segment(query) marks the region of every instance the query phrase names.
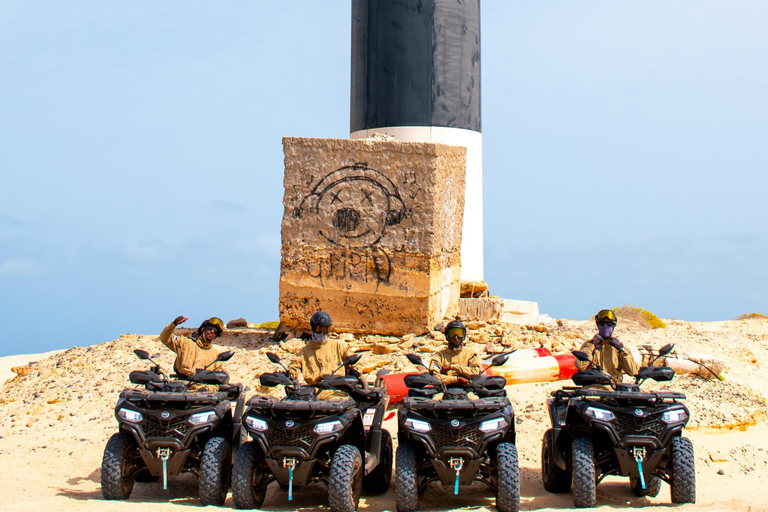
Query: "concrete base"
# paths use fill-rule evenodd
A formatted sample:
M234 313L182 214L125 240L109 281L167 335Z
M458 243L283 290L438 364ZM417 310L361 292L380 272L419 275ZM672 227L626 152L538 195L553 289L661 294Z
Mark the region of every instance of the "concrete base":
M480 320L488 322L499 322L517 324L521 325L538 323L540 314L538 303L527 301L505 299L496 297L485 297L481 298L460 298L459 303L460 315L467 320Z

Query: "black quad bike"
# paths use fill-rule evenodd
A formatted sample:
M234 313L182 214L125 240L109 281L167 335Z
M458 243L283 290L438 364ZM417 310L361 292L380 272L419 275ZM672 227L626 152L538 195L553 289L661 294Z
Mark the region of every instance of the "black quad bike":
M301 384L288 376L284 373L265 373L260 378L261 385L269 387L285 385L286 396L282 399L264 395L256 395L249 400L243 421L245 429L253 440L244 444L238 452L233 469L233 498L236 509L260 508L264 500L268 483L276 480L287 492L291 501L294 486L305 486L313 482L324 482L328 487L330 509L336 512L351 512L357 509L362 488L369 494L383 494L390 486L393 458L392 440L388 431L381 427L389 399L384 387L369 387L366 380L353 375L329 375L314 385ZM356 354L346 358L342 364L349 372L362 355ZM325 391L339 392L339 399L318 399L318 394ZM277 354L267 353L268 359L284 368Z
M681 401L686 396L678 392L642 392L639 387L645 380L668 381L675 377L672 368L651 366L641 368L633 383L618 383L594 364L584 352L574 351L576 359L590 363L589 369L577 373L572 377L576 387L565 387L552 393L553 398L547 400L552 427L544 433L542 445L542 475L544 486L550 492L572 492L575 507L594 507L596 502L596 486L607 475L629 476L632 491L638 496L657 496L663 480L671 486L671 498L673 503L695 503L695 474L693 445L690 440L681 436L689 417L689 411ZM656 359L669 353L674 345L668 344L661 349ZM610 386L609 390L593 386Z
M396 457L396 503L398 512L409 512L418 510L419 493L425 490L429 483L439 481L446 486L451 486L457 495L461 486L469 486L475 481L484 482L496 492L496 508L501 512L519 511L520 499L518 456L515 444L514 411L505 390L506 381L504 377L476 375L465 387L446 387L441 380L431 373L406 376L404 381L409 390L398 411L398 447ZM418 355L408 354L408 358L412 363L426 367ZM504 364L508 356L496 356L491 364L497 366ZM479 398L471 399L467 392L472 392ZM442 399L434 398L439 391L443 393Z
M241 384L228 384L228 373L221 371L199 370L185 381L171 379L150 357L145 350L134 350L139 359L151 361L155 365L150 371L132 371L129 380L144 389L127 388L121 392L115 410L120 430L110 438L104 450L101 473L102 495L109 500L123 500L129 498L135 482L151 482L162 478L165 490L169 476L176 476L183 472L192 473L199 477L199 494L202 505L222 505L225 501L230 481L233 453L239 445L244 396ZM219 385L217 391L189 391L193 384ZM217 361L227 361L235 354L232 350L218 354Z

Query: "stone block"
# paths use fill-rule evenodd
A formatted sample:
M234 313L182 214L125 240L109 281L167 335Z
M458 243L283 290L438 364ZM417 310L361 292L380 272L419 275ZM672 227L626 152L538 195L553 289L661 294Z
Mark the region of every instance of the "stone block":
M457 315L460 286L460 254L465 182L465 148L431 143L410 143L390 141L283 138L285 165L279 309L281 321L296 329L307 328L310 315L321 308L330 313L337 331L396 335L426 332L444 317Z
M513 300L494 297L486 297L482 298L463 298L459 300L460 315L468 320L479 320L487 322L496 321L521 325L532 324L538 324L540 315L538 303L527 301Z

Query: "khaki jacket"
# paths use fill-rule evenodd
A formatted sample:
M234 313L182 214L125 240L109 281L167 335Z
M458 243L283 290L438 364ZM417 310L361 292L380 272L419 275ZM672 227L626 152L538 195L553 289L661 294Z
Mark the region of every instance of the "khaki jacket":
M619 382L622 382L622 373L633 376L637 374L639 367L632 355L626 347L619 351L610 344L610 339L604 339L599 335L595 335L593 339L582 344L580 350L588 354L593 362L597 365L603 368L604 372L610 375ZM589 366L589 362L582 362L577 360L576 365L581 370L586 370Z
M435 354L429 363L429 368L437 370L436 376L440 378L446 385L455 384L460 376L471 381L472 376L478 374L480 370L480 361L479 357L474 351L467 347L463 347L459 350L445 349ZM440 373L436 366L441 368L446 365L451 365L447 375Z
M323 376L329 375L340 366L344 358L352 354L350 350L345 342L337 339L328 338L322 343L316 343L309 341L299 353L295 359L289 363L288 368L293 378L297 378L301 374L307 384L313 385L320 381ZM343 375L343 370L339 370L336 374Z
M157 339L178 355L174 363L174 371L181 376L186 376L193 375L197 369L202 369L215 361L218 355L218 351L214 348L206 349L201 348L194 340L181 335L176 335L172 333L176 327L174 323L170 323L163 330ZM211 370L221 370L221 363L216 363L209 368Z

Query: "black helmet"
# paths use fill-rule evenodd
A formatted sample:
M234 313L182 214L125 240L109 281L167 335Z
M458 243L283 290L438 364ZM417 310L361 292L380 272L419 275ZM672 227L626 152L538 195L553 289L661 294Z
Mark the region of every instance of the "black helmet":
M211 317L203 322L198 329L197 334L201 335L204 329L211 326L215 329L217 337L222 334L224 327L224 323L220 318L216 317Z
M599 311L595 317L596 324L605 323L612 324L614 327L617 323L617 318L615 312L607 309L604 309Z
M313 314L310 320L310 325L313 332L328 333L330 328L332 324L332 320L329 314L323 311L318 311Z
M453 320L446 325L444 331L446 338L450 343L451 339L456 336L460 336L460 341L457 347L461 345L466 337L466 327L461 321L457 320Z

